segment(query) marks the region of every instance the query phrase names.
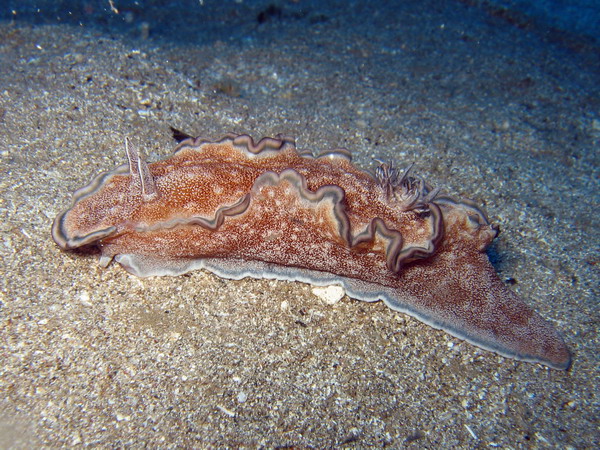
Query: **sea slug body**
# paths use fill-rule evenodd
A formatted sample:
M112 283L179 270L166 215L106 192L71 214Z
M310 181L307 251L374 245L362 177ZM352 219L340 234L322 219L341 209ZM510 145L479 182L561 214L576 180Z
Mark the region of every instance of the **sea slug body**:
M503 284L484 253L498 232L478 207L468 200L457 200L433 190L421 179L382 162L373 174L359 170L351 162L349 153L343 148L317 156L296 150L293 140L283 137L261 139L256 144L250 136L230 134L215 142L199 138L182 140L170 158L150 164L130 145L125 145L129 163L96 177L89 185L75 192L72 206L55 218L52 230L53 239L64 250L93 246L100 248L102 264L115 260L136 276L176 275L203 268L223 277L237 279L248 277L303 281L319 286L341 285L350 297L370 302L382 299L391 309L411 315L426 323L476 345L508 357L566 370L570 364L570 353L556 330Z

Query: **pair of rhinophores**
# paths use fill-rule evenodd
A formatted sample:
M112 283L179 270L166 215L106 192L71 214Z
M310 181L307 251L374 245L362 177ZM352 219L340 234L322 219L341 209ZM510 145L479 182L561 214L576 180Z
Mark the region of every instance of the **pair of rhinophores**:
M298 151L292 139L284 137L264 138L256 143L250 136L229 134L214 142L178 134L180 142L172 156L149 165L131 145L127 145L128 164L97 176L92 182L74 193L72 205L55 219L52 230L53 239L64 250L93 246L100 248L102 265L114 260L136 276L176 275L203 268L225 278L238 279L249 277L299 281L321 286L341 285L350 297L370 302L382 300L393 310L407 313L428 324L485 349L519 360L541 363L554 368L568 369L571 355L557 331L502 283L484 252L499 231L474 203L442 195L408 170L400 172L391 164L381 163L373 175L355 168L346 149L338 149L315 157L309 152Z

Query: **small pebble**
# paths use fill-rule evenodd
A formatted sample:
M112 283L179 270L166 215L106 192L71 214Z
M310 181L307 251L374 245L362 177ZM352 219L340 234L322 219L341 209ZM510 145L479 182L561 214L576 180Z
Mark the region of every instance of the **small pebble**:
M328 286L324 287L312 287L312 293L319 298L325 303L329 305L333 305L340 301L344 297L345 293L344 289L340 286Z

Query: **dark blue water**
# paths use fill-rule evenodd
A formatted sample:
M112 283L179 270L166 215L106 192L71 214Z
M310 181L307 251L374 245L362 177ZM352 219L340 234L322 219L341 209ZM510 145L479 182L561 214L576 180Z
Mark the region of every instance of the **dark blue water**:
M405 1L350 0L300 0L186 0L170 1L148 0L144 1L124 0L8 0L0 10L0 20L41 24L64 23L92 27L116 33L129 35L131 39L147 38L174 40L179 42L202 43L217 40L228 41L247 38L265 25L275 23L283 27L290 23L301 23L307 26L323 23L344 25L344 16L350 15L360 22L382 14L392 20L398 20L396 13L403 12ZM600 2L595 0L455 0L438 2L440 8L460 8L459 3L483 10L493 20L503 21L521 28L532 29L555 40L564 40L571 44L575 41L586 44L600 45ZM423 2L423 12L427 13L436 3ZM194 32L180 33L191 28Z

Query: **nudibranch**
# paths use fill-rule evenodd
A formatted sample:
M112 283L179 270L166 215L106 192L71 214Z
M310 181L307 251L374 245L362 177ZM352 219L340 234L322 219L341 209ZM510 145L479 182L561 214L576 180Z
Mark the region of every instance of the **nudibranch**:
M56 217L51 232L56 243L65 250L94 246L100 249L103 266L114 259L129 272L140 277L181 274L202 268L229 279L249 277L299 281L321 286L340 285L350 297L369 302L382 300L390 307L480 347L511 358L567 370L570 364L570 353L556 330L501 282L484 251L499 232L473 202L442 195L408 170L401 172L392 164L381 163L373 174L357 169L352 163L348 151L339 149L316 156L297 150L292 139L280 136L255 142L250 136L230 134L215 142L199 138L183 139L169 158L150 164L131 145L125 144L129 163L97 176L92 182L74 193L72 206Z

